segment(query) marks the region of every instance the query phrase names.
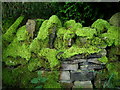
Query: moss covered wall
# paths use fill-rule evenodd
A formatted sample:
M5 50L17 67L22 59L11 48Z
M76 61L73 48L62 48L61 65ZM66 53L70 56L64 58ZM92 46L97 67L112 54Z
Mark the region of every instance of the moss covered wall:
M66 21L62 26L60 19L55 15L53 15L47 20L37 20L37 28L40 27L38 31L39 32L35 31L34 35L34 39L30 38L26 29L26 25L23 26L19 28L18 27L22 21L24 17L22 16L19 17L8 29L3 35L3 61L7 67L14 66L18 66L17 68L21 67L22 69L21 65L26 67L26 69L22 71L27 71L26 75L34 72L35 71L39 70L44 67L44 70L59 70L60 65L61 61L59 60L64 59L71 58L72 56L80 54L85 54L83 55L87 56L91 54L98 53L104 48L113 47L119 47L120 43L120 39L118 39L120 32L120 27L116 27L111 25L105 20L99 19L93 23L90 27L84 27L79 23L77 23L73 20ZM118 70L120 69L119 67L117 67L120 63L113 63L109 62L111 61L116 57L112 56L113 59L110 58L112 54L108 54L107 57L102 57L102 58L98 60L106 64L107 68L106 72L108 72L110 76L112 72L116 75L113 79L113 81L120 80L119 75L120 74ZM5 82L6 78L9 80L10 79L14 77L8 78L7 76L3 78L4 83L9 84L9 82ZM118 83L114 83L114 86L117 86L119 82ZM117 54L114 55L119 55L119 50ZM116 59L114 60L118 61L120 60ZM42 25L39 23L43 22ZM35 34L36 32L37 34L36 36ZM14 68L12 72L15 70ZM20 70L16 71L19 72L19 71ZM6 70L5 73L7 73ZM47 85L44 86L47 87Z

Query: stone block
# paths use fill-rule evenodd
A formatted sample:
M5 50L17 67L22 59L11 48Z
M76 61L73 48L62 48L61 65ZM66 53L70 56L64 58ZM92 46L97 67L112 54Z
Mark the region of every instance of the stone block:
M68 71L62 71L60 75L60 80L63 81L61 80L66 81L70 81L70 72Z
M94 76L94 73L93 72L83 71L79 72L75 72L71 71L71 77L70 77L72 82L75 81L79 80L80 81L86 81L93 80Z
M93 86L91 82L92 81L75 81L74 84L73 88L93 88Z
M62 66L62 70L72 70L77 71L78 67L78 64L67 64L63 63Z

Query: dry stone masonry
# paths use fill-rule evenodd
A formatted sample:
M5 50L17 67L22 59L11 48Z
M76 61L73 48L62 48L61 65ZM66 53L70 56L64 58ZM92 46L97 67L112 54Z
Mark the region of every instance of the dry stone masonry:
M83 59L83 58L80 57L76 59L75 57L77 56L75 56L72 61L71 58L66 60L62 61L61 69L60 80L61 83L66 83L71 84L71 82L73 86L71 87L73 88L93 88L93 82L92 82L94 79L96 75L96 72L99 70L104 69L105 66L104 63L99 62L98 59L102 57L102 56L106 56L106 52L107 53L105 49L103 49L100 53L96 54L89 55L88 57ZM80 56L79 54L78 56Z

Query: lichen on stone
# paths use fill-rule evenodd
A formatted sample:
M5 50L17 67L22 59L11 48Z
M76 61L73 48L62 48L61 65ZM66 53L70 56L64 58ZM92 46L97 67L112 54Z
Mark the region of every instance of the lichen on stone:
M14 39L15 35L16 32L18 27L23 20L24 18L24 16L21 16L17 18L17 19L10 27L3 36L3 39L9 42L10 42Z

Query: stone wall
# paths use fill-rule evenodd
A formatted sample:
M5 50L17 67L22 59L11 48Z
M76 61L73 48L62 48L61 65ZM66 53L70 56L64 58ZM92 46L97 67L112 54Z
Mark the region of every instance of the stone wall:
M72 88L81 88L79 87L86 88L93 88L94 84L93 86L94 82L92 81L94 81L96 74L96 72L105 68L105 64L100 62L100 61L97 60L103 56L106 56L107 53L105 49L103 49L102 52L98 52L100 53L90 55L85 58L84 59L79 56L81 55L77 55L72 57L74 59L70 60L72 59L70 58L66 60L62 61L61 70L60 78L60 82L65 84L66 83L72 86L70 87Z

